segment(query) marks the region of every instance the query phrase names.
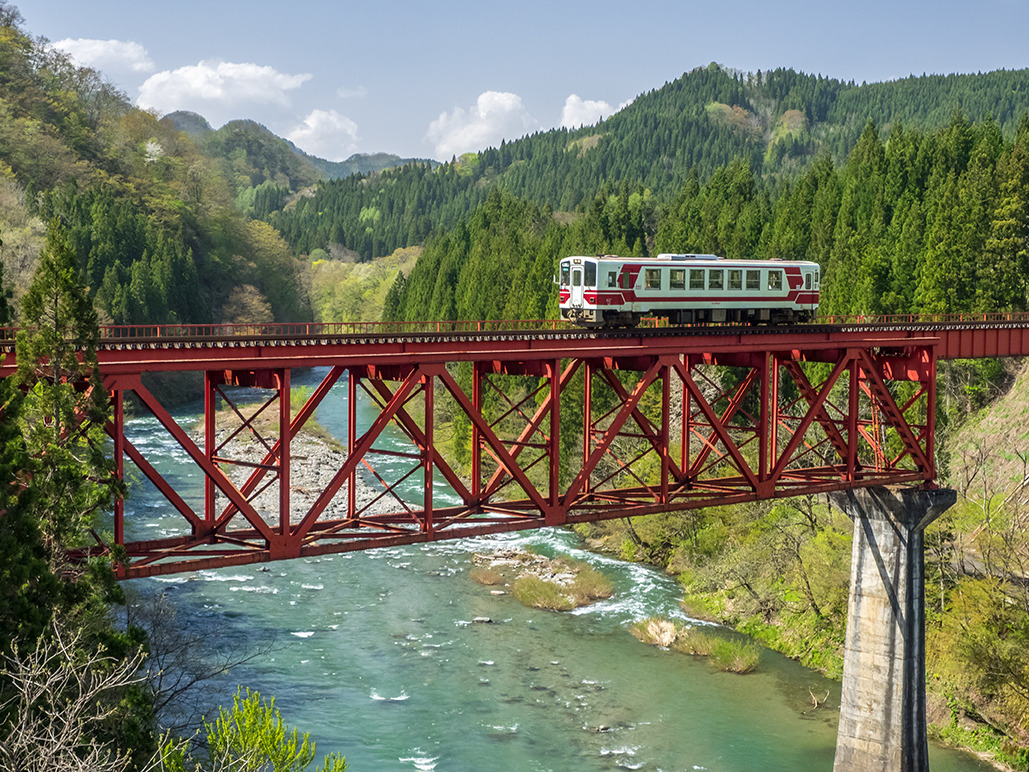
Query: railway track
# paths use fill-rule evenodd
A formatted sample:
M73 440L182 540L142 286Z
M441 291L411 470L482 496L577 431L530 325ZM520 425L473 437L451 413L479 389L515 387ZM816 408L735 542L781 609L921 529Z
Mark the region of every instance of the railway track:
M799 325L755 326L737 324L680 326L648 324L626 329L588 329L550 320L501 322L363 323L226 325L102 326L98 351L161 350L293 346L334 346L347 344L465 342L536 340L614 340L704 336L709 337L747 335L751 336L822 335L837 333L872 333L901 330L924 333L1029 328L1029 313L963 315L830 317ZM14 351L17 328L0 328L0 353Z

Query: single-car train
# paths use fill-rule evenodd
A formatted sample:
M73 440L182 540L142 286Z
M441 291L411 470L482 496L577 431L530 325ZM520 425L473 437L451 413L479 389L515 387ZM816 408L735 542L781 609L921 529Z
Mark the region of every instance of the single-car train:
M566 257L560 261L558 278L560 317L585 327L633 327L644 317L666 317L670 324L719 323L782 324L807 321L815 317L819 300L819 264L806 261L728 259L708 254L662 254L649 258L625 258L612 255Z

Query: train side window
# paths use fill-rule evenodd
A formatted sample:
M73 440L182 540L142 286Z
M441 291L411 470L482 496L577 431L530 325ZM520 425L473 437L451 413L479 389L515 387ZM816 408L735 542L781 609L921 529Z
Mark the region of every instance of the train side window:
M753 290L760 290L760 270L746 270L746 288L748 291Z
M670 289L676 290L681 290L685 289L685 269L679 268L670 270Z
M628 272L623 270L624 271L620 274L621 286L624 289L629 289L633 287L634 281L632 276Z
M607 275L607 288L616 288L616 272L610 271Z
M735 290L737 291L742 290L743 286L742 275L742 270L736 269L731 269L729 272L729 290Z
M810 290L812 286L812 275L809 273L805 273L805 289Z
M705 290L705 269L690 269L689 286L689 290Z
M817 267L815 270L815 276L814 281L815 289L819 289L819 270Z
M724 271L720 270L710 270L708 276L708 288L711 290L724 290Z
M560 264L560 286L567 287L570 283L570 268L569 264L565 262Z
M661 289L661 270L658 269L649 268L645 270L645 289Z
M768 290L781 291L782 289L782 272L778 270L772 270L768 272Z

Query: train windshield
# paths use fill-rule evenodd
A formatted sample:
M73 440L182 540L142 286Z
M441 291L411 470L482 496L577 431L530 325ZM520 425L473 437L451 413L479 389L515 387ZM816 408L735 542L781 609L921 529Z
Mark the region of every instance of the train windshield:
M584 263L585 273L585 279L584 284L588 287L597 287L597 264L591 261L587 261Z
M565 287L569 286L570 282L570 265L566 260L560 263L560 286Z

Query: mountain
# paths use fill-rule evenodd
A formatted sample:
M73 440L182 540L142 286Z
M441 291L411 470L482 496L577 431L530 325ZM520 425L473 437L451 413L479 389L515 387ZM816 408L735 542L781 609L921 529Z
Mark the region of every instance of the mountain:
M175 111L163 117L177 129L186 133L215 156L238 163L241 149L254 169L260 169L263 162L274 158L275 168L308 167L314 171L315 179L335 179L356 174L369 174L411 163L435 163L426 159L404 158L390 153L355 154L343 161L329 161L307 153L288 140L277 136L261 124L247 119L234 120L217 130L213 129L205 118L191 111ZM297 157L296 163L283 162L281 157L285 151Z
M438 166L439 162L429 159L403 158L394 154L384 153L360 153L352 155L344 161L333 162L310 155L292 145L287 141L297 154L309 160L314 167L323 174L324 178L331 180L354 175L366 175L414 163Z
M885 83L859 84L783 69L745 74L713 64L688 73L648 93L596 126L540 132L433 168L418 163L372 175L333 180L320 184L316 193L268 217L299 253L337 243L367 258L420 242L433 228L452 228L482 203L492 187L560 211L573 212L603 190L643 187L660 201L669 201L691 180L704 180L734 161L742 158L760 179L770 181L794 179L825 153L838 163L846 159L865 127L872 122L885 136L896 129L930 131L947 125L956 114L973 121L991 120L1005 136L1013 136L1019 117L1029 112L1029 70L1003 71L972 75L926 75Z
M240 179L227 177L224 163L206 156L190 136L218 137L198 115L183 118L189 134L136 108L99 73L76 65L70 58L21 29L22 17L11 8L3 8L0 17L0 227L3 240L3 281L20 294L29 284L44 243L48 221L59 220L78 254L82 275L103 320L119 324L182 322L300 320L312 315L301 277L303 267L267 223L246 219L234 205ZM283 153L284 169L301 174L289 164L292 152ZM311 169L309 180L319 178Z

